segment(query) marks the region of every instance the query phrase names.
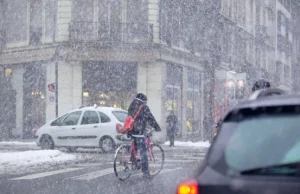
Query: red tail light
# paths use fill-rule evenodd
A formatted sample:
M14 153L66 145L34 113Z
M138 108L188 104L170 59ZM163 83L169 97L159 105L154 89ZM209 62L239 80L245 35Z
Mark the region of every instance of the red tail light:
M120 133L120 132L123 128L123 126L121 124L117 123L116 126L116 132L119 133Z
M199 194L199 183L198 185L197 181L193 180L185 183L181 183L178 187L177 192L177 194Z

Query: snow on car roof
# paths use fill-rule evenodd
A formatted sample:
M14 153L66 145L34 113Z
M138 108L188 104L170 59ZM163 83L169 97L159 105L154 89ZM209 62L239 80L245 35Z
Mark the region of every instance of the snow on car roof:
M228 116L231 112L241 110L239 109L252 108L268 107L285 106L299 106L300 104L300 95L297 95L286 94L282 95L279 95L271 96L260 98L256 100L245 100L238 104L234 107L227 111L224 117L224 118Z
M74 110L95 110L110 111L123 111L127 112L128 111L119 108L109 107L95 107L97 108L93 107L82 107L84 108L79 108Z

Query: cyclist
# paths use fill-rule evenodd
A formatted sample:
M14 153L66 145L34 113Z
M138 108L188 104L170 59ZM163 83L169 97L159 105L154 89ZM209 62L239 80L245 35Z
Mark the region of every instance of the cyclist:
M132 102L128 110L128 115L134 117L134 116L138 110L141 105L143 106L139 114L135 120L133 130L127 134L133 138L135 143L135 147L140 150L141 162L141 168L143 173L143 177L148 179L151 178L149 171L148 164L147 150L145 140L145 135L147 123L155 129L155 131L161 131L160 127L156 121L149 108L147 105L147 98L145 94L139 93Z
M266 79L261 79L257 81L256 81L253 86L252 88L252 92L256 92L255 91L263 89L270 88L271 86L270 82L265 80Z
M254 84L252 88L252 91L253 93L259 90L270 88L271 86L270 82L264 79L260 79L258 80L254 83ZM211 142L212 142L214 137L218 134L220 127L220 126L222 122L220 119L215 127L215 130L213 131L213 135L210 141ZM250 99L252 98L250 95Z

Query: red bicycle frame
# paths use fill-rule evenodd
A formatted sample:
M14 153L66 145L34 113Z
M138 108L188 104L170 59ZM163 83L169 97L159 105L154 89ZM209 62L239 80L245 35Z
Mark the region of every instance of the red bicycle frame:
M148 151L150 154L150 160L148 157L148 160L155 161L155 160L152 148L154 147L151 145L151 141L150 137L146 137L145 139L146 147ZM132 141L131 146L131 148L130 153L133 154L135 160L136 159L141 159L136 156L138 156L137 149L136 149L134 141Z

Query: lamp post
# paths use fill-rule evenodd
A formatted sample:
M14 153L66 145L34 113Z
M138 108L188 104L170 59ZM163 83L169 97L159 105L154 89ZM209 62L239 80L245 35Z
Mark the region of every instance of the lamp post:
M59 55L58 46L55 51L55 96L56 106L55 105L56 109L55 107L56 113L56 117L58 117L58 61Z

